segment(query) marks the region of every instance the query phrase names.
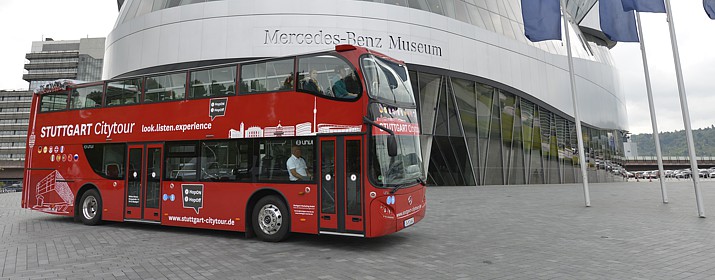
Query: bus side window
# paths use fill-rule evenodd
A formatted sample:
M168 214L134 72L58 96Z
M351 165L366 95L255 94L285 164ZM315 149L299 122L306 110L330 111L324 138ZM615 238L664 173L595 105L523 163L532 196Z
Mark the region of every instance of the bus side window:
M255 168L256 157L253 154L253 140L240 140L237 144L237 165L233 172L235 176L236 181L252 181L257 171Z
M292 151L292 146L298 142L302 144L298 146L301 152L301 157L305 161L308 173L313 175L315 164L313 138L290 138L274 139L268 139L260 140L258 155L259 159L258 165L258 179L262 181L269 181L290 182L290 177L288 167L288 161L293 156Z
M149 103L173 100L183 100L185 95L186 73L177 73L175 74L171 74L160 76L150 77L146 79L146 90L144 99L144 103Z
M197 172L198 151L197 146L198 142L179 142L177 143L167 143L165 147L166 152L165 175L165 180L174 181L195 181L198 179Z
M293 88L293 75L294 59L286 59L280 60L241 65L241 93L268 92L294 89Z
M125 163L126 144L87 144L82 147L84 147L85 157L95 173L105 178L112 179L124 179L124 174L122 171L122 167Z
M237 141L207 141L201 143L201 181L235 181L234 169L237 167Z
M65 110L67 109L68 92L64 92L54 93L42 95L40 102L40 112L47 112Z
M113 106L139 103L140 98L142 90L142 78L133 79L118 81L108 82L106 89L105 106Z
M194 99L198 98L233 95L235 92L236 67L232 66L230 67L216 68L212 69L193 71L190 74L190 80L191 88L190 86L189 98Z
M77 109L90 108L101 107L102 104L103 88L102 84L97 86L94 86L79 88L70 91L70 109Z
M301 57L298 62L298 90L305 92L325 96L338 99L349 100L357 98L362 93L362 88L355 69L344 60L332 55L320 55L316 56Z

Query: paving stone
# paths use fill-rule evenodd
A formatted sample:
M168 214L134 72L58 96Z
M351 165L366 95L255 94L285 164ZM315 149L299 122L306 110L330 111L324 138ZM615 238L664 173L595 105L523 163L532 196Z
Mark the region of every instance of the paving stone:
M433 187L428 190L427 216L423 221L404 231L384 237L369 239L294 234L284 243L268 243L246 238L240 233L125 223L107 223L89 228L68 218L18 208L21 193L0 194L0 279L354 279L711 279L715 278L715 219L697 218L692 182L668 182L670 204L662 204L659 184L655 182L625 182L590 185L592 207L584 207L581 184L561 185L455 187ZM706 212L715 208L715 181L702 181L701 185Z

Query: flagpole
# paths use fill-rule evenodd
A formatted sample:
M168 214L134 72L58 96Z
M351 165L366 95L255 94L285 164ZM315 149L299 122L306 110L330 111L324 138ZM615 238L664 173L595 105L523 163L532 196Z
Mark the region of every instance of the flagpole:
M591 206L586 166L585 159L586 155L584 151L583 137L582 134L581 122L578 107L575 76L573 62L573 58L570 39L569 25L568 24L566 8L563 1L561 1L561 5L563 17L563 22L565 29L567 48L570 79L575 122L576 127L579 158L582 176L585 204L586 208Z
M664 180L664 170L658 129L657 124L656 115L652 93L652 88L649 71L642 27L640 17L640 13L636 11L636 21L642 55L643 64L647 90L647 94L649 106L655 144L657 158L657 162L659 170L659 177L662 196L662 200L664 204L668 204L668 198L667 191Z
M699 183L699 173L695 151L690 119L682 71L674 25L670 0L665 0L666 6L667 19L669 26L672 47L680 99L681 107L686 133L686 137L691 167L691 175L693 182L695 192L697 208L699 217L705 218L704 210Z

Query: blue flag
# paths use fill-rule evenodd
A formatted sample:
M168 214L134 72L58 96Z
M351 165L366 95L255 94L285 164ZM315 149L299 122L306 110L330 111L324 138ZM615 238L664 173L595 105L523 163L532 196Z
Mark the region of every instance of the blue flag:
M622 0L623 10L626 11L632 11L634 10L638 12L666 13L666 9L665 4L663 0Z
M710 19L715 19L715 0L703 0L703 4L706 12L708 15Z
M632 11L625 12L620 0L599 0L600 23L601 29L610 40L618 42L638 42L639 40L636 26L635 13Z
M561 40L561 23L560 4L559 0L521 0L522 8L522 14L525 27L525 35L530 41L535 42L547 40Z

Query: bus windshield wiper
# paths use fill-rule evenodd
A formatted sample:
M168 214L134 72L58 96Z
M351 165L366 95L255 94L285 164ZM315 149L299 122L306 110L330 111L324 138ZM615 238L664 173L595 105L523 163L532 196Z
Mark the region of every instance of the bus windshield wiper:
M395 188L394 186L390 192L390 194L393 194L398 190L408 186L412 184L407 183L403 183L403 184L396 185Z
M426 186L427 185L425 181L420 177L419 177L415 180L417 180L417 182L421 184Z
M390 194L394 194L397 190L404 188L411 185L410 183L404 183L396 186L391 189ZM426 182L420 177L416 178L417 183L418 183L422 184L426 186Z

